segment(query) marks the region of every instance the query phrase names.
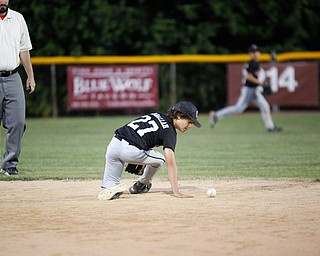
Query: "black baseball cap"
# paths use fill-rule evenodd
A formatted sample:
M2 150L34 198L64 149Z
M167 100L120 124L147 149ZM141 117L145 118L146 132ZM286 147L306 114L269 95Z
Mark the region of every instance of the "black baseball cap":
M187 115L193 122L196 127L201 128L202 126L199 122L197 118L198 116L198 111L196 107L190 102L184 101L183 101L176 103L172 108L172 110L176 110L182 113L183 114Z
M255 44L251 44L249 47L248 51L251 52L255 52L260 51L259 47Z

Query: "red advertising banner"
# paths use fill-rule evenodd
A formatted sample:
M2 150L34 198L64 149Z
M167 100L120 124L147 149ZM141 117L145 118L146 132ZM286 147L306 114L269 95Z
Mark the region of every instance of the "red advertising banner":
M271 105L288 106L319 106L319 84L318 63L314 62L296 62L294 63L261 63L261 69L259 72L259 79L261 82L268 81L271 85L273 93L266 98ZM247 74L243 64L228 64L228 104L235 104L240 94L243 78Z
M158 67L155 65L145 65L141 66L69 66L67 70L68 88L68 104L70 110L112 109L154 108L158 106Z

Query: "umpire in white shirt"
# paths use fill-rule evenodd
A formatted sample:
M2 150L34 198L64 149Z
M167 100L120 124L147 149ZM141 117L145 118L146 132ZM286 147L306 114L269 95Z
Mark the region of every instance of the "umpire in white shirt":
M35 82L33 70L29 52L32 48L27 25L23 16L19 13L8 8L9 4L9 0L0 0L0 121L7 130L6 143L6 148L3 156L1 170L2 174L7 175L17 175L18 171L16 167L20 153L22 137L25 129L25 97L22 82L19 74L17 71L21 61L27 74L26 88L31 94L35 89Z

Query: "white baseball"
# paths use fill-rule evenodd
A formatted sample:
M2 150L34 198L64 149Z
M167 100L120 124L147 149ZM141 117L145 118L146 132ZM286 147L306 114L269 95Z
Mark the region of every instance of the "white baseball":
M210 197L215 197L217 193L215 189L213 188L211 188L207 190L207 195Z

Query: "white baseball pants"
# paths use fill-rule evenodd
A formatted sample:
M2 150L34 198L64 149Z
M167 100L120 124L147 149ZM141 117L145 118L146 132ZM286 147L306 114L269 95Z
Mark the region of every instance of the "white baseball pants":
M272 129L274 128L274 124L272 120L270 111L270 107L267 101L261 93L259 87L254 88L250 88L244 85L241 89L241 94L236 104L231 106L226 107L216 112L216 116L218 120L219 120L228 115L241 113L247 108L249 103L252 102L259 108L263 122L267 130L268 129Z
M126 140L122 139L121 142L118 138L113 137L107 148L106 155L106 161L104 174L102 183L101 188L109 188L120 184L120 180L125 162L129 163L138 164L142 164L146 165L143 175L139 179L140 183L146 184L151 181L156 172L161 168L165 161L164 156L160 153L152 149L148 150L141 150L136 147L129 144Z

